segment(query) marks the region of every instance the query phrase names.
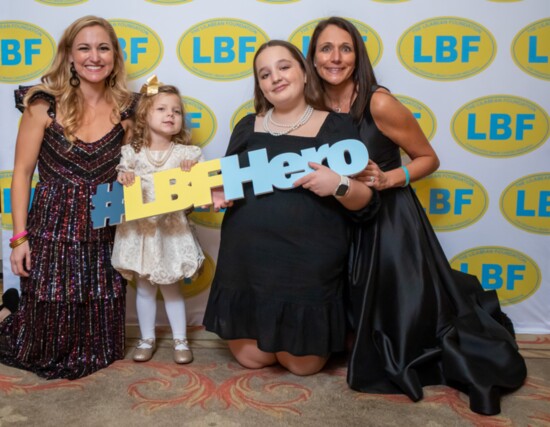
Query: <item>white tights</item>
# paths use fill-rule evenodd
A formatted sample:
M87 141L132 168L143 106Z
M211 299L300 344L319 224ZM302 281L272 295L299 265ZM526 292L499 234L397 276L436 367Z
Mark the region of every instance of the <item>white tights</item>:
M166 311L174 339L186 339L186 316L184 299L177 284L153 286L148 280L141 278L136 279L136 292L137 290L136 305L139 325L142 339L156 338L155 331L156 313L157 305L156 296L158 288L160 288L164 301Z

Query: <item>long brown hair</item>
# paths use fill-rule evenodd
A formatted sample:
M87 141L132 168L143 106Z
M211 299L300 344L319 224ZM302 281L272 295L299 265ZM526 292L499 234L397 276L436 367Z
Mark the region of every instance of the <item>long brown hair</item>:
M315 28L310 41L307 56L307 61L309 65L313 67L316 53L318 40L321 33L328 25L333 25L349 33L352 39L355 53L356 53L355 65L352 77L355 84L356 98L351 108L350 113L355 121L358 122L362 119L365 112L372 88L378 84L374 72L368 53L361 35L355 26L349 21L340 17L330 17L320 21ZM323 89L326 83L320 78Z
M135 120L132 138L131 145L136 153L140 151L143 146L149 146L151 142L150 139L150 133L147 118L156 97L162 93L176 95L180 103L180 107L182 112L182 127L179 133L172 136L171 140L176 144L190 145L191 141L191 134L185 123L185 111L179 90L174 86L161 84L158 88L158 92L154 94L142 94L137 106L135 116Z
M269 47L279 46L288 50L293 58L298 62L306 77L306 82L304 88L304 95L306 103L319 110L326 110L320 83L319 78L305 59L305 58L298 48L289 42L282 40L271 40L261 45L255 54L253 63L254 71L254 106L257 114L262 115L266 113L273 106L264 95L260 87L258 74L256 71L256 61L259 54Z
M35 93L40 91L48 93L55 97L58 110L63 117L64 133L66 138L73 144L76 139L76 133L82 119L83 111L83 96L81 90L70 85L69 81L71 77L71 64L69 58L74 41L79 32L85 28L93 26L101 26L107 33L113 48L114 64L112 72L105 82L106 88L105 94L107 101L113 103L112 120L114 125L120 121L120 113L131 104L132 97L126 86L126 73L123 55L115 32L112 26L106 19L95 16L89 15L78 19L66 28L59 41L56 53L52 64L48 72L41 77L41 84L35 86L28 91L24 101L25 107Z

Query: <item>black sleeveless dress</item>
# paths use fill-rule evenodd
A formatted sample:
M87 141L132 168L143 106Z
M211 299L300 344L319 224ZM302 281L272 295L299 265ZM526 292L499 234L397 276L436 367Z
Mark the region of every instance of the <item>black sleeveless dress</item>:
M227 209L223 220L217 266L203 322L207 330L214 332L224 339L255 339L261 350L268 352L287 351L296 356L309 355L325 356L345 349L346 321L343 300L343 289L346 278L346 264L349 248L349 223L351 217L358 220L368 217L376 208L373 202L364 210L352 213L348 211L333 197L320 197L301 187L254 196L250 182L244 185L244 199L234 200L234 206ZM302 150L350 138L359 139L359 133L348 115L329 113L317 137L285 136L273 136L267 133L254 132L255 115L246 116L238 123L233 132L226 155L238 154L241 169L248 166L248 152L266 148L269 160L281 153L298 153Z
M381 203L379 213L374 220L354 230L350 275L350 300L356 337L349 361L348 384L355 390L372 393L406 393L414 402L421 399L423 385L447 384L469 394L471 410L483 414L496 414L500 412L500 393L520 387L526 376L526 367L514 339L511 324L505 328L507 317L502 314L495 291L484 291L476 277L459 272L451 268L423 209L412 188L408 186L380 191ZM367 109L360 127L361 139L367 144L370 158L385 171L401 166L400 148L380 132L373 120L371 113Z

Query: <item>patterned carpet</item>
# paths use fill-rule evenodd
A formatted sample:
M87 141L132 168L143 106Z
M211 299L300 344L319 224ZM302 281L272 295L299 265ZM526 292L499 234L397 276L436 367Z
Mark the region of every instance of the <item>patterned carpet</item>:
M26 372L0 365L0 427L35 426L209 426L410 426L477 426L481 427L508 426L550 427L550 336L519 336L518 341L527 360L529 375L527 382L520 390L503 398L501 415L490 417L476 415L469 410L467 397L451 388L440 386L426 387L424 399L416 404L402 395L373 395L357 393L347 388L345 360L336 358L319 374L309 377L297 377L277 367L260 370L246 370L235 363L222 341L199 328L190 329L189 335L196 359L191 365L175 365L166 329L160 331L159 347L152 361L139 364L130 360L131 350L136 341L137 328L129 327L127 359L84 379L73 381L60 380L46 381Z

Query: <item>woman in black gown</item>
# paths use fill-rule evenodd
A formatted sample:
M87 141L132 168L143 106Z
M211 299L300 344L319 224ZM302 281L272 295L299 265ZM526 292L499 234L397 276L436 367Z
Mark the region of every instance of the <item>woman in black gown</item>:
M297 375L311 375L321 370L332 352L342 351L345 346L345 316L342 291L345 280L345 266L349 248L349 217L368 216L370 208L365 208L374 193L362 182L343 178L323 165L311 164L315 171L293 182L295 188L254 196L251 183L244 184L244 198L230 203L223 200L223 194L215 195L215 208L229 206L223 219L217 267L204 318L206 328L228 341L229 348L239 363L247 368L259 368L278 363ZM359 135L349 116L322 111L313 107L324 108L318 82L298 49L288 42L273 40L259 47L254 60L255 96L256 114L244 117L234 129L226 155L238 154L241 169L248 166L248 152L266 149L269 160L282 153L294 153L347 139L357 139Z
M500 410L500 392L517 388L523 383L526 373L525 363L518 351L511 326L507 329L503 326L506 318L501 312L495 291L485 292L475 277L452 270L432 228L409 182L423 178L439 168L439 160L411 113L383 87L378 86L364 43L358 30L345 19L334 17L319 22L313 33L307 58L320 77L327 107L337 111L350 112L359 127L361 138L368 147L370 159L368 166L359 178L380 192L381 206L376 219L355 229L350 272L350 302L355 339L349 360L348 381L350 387L359 391L375 393L405 393L414 401L422 399L422 385L447 384L469 393L471 410L484 414L497 414ZM401 165L400 148L413 160L405 166Z

